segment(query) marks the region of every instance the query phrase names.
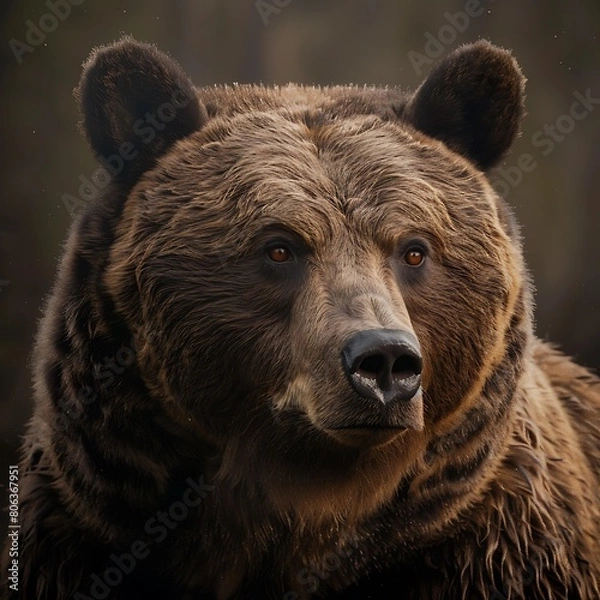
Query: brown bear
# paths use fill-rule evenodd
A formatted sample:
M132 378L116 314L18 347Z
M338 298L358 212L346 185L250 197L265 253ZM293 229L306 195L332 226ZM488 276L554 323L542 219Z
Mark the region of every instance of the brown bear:
M492 188L485 174L503 158L520 130L525 80L510 53L483 41L459 48L440 62L414 94L372 87L245 86L194 88L179 65L153 47L127 38L91 54L77 91L85 135L103 166L96 174L105 189L74 223L39 333L34 355L36 404L22 453L18 559L5 552L3 574L17 559L18 573L4 589L28 600L252 598L565 599L600 598L600 381L533 335L531 286L523 261L519 233L510 209Z

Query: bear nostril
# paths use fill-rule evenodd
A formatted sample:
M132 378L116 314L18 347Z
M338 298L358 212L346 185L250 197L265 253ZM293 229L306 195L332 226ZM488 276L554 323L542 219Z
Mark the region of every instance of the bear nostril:
M361 360L355 372L367 377L376 378L381 371L385 368L385 357L382 355L373 355L365 357Z
M392 366L392 375L401 378L409 377L421 374L422 364L421 359L416 356L404 355L395 360Z

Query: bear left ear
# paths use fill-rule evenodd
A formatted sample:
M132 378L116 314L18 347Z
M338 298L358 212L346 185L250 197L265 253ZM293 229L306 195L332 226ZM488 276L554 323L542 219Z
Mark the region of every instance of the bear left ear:
M149 44L140 43L128 36L113 44L95 50L85 64L80 82L74 93L79 102L84 132L97 157L108 166L114 178L132 184L145 171L150 168L171 144L201 128L207 117L206 111L199 101L187 75L175 61Z
M524 111L523 107L525 79L516 61L509 52L483 40L460 48L437 64L409 101L403 113L403 118L428 135L442 141L453 150L467 158L482 170L490 169L501 161L518 135Z

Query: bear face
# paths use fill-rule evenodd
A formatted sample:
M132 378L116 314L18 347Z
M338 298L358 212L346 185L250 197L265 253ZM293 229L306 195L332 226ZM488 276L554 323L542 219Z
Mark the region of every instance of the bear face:
M500 364L516 328L512 318L523 319L523 269L518 248L504 221L500 202L477 167L499 159L516 133L521 110L523 79L509 55L482 42L449 58L408 102L400 93L381 90L241 87L201 91L163 129L191 132L162 152L155 149L150 167L134 179L108 255L102 282L133 335L144 382L181 422L191 418L201 437L215 444L224 458L220 473L223 478L240 478L240 464L249 480L262 481L277 509L307 511L315 516L343 502L349 512L370 512L393 493L404 474L415 468L429 442L441 431L451 430ZM342 356L351 339L362 331L406 332L414 342L420 387L409 399L389 402L357 392ZM122 59L113 70L129 78L128 52L151 52L126 41L92 58L81 87L84 115L97 110L95 99L105 89L103 63ZM98 153L110 154L127 139L122 135L110 146L104 141L105 131L128 131L115 110L101 127L86 115L87 134ZM473 73L488 67L487 60L503 67L491 79L492 90L473 90ZM484 115L477 127L460 115L478 101ZM108 106L133 104L130 90L114 92ZM463 128L468 124L478 135L487 130L485 153ZM498 124L485 122L491 112L497 120L508 112L510 119L496 140ZM457 113L456 123L436 123L440 110ZM336 492L323 489L322 481L338 481ZM143 116L145 107L123 121L130 123ZM158 97L174 97L179 84Z
M513 281L522 276L517 252L502 225L494 196L482 176L471 166L439 145L433 147L405 126L369 116L352 117L339 124L320 115L316 124L305 107L294 114L285 108L257 116L244 114L211 124L172 149L150 173L146 173L130 194L107 265L105 282L118 310L133 327L136 348L151 348L152 356L140 351L139 357L154 386L181 411L181 419L191 414L204 436L226 447L230 439L243 440L250 421L258 439L269 442L258 446L251 464L264 465L266 475L290 446L307 458L307 478L316 459L325 478L340 474L340 454L351 453L355 442L367 446L388 440L395 447L399 473L406 470L414 448L420 447L433 427L480 393L486 377L505 352L507 331L521 287ZM349 339L358 332L377 329L407 330L417 338L423 358L422 392L405 403L364 399L349 385L341 355ZM299 473L297 456L280 466L292 488ZM406 260L410 251L422 254L422 263L412 267ZM238 465L248 450L242 442L232 463ZM285 252L284 261L271 257L274 251Z
M597 589L597 575L589 568L595 515L591 482L600 434L582 450L570 422L595 422L588 378L536 346L532 330L530 287L512 214L488 183L485 172L501 160L519 132L525 81L511 54L484 41L458 49L441 62L412 96L393 89L242 86L194 89L179 65L152 47L127 38L91 54L77 91L87 140L111 177L102 197L89 206L74 225L38 338L34 357L37 404L25 447L23 496L24 576L32 599L42 588L49 597L71 597L126 548L143 541L151 555L115 592L115 597L281 597L308 565L334 553L341 562L320 590L334 595L377 574L378 597L392 597L398 580L417 598L484 596L494 581L523 596L525 564L554 565L535 579L540 599L562 585L576 591ZM571 394L566 376L551 382L542 363L555 373L573 372L586 418L571 419L557 398ZM164 507L180 506L191 490L201 497L172 528L164 519ZM543 466L556 438L561 440L564 465ZM488 540L484 561L478 555L481 539Z

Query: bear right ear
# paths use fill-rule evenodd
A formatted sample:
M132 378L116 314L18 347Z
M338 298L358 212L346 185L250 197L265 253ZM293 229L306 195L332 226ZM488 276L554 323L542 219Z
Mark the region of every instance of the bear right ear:
M105 164L109 164L111 173L117 180L131 184L145 171L152 167L160 156L176 141L200 129L207 119L206 111L199 101L188 77L175 61L151 45L140 43L129 37L125 37L114 44L96 49L84 65L83 73L75 95L79 101L83 130L97 157Z
M402 117L426 134L443 142L454 151L469 159L482 170L486 170L498 164L508 151L518 134L524 111L523 105L525 80L515 60L509 52L484 40L458 48L437 64L409 101L403 113Z

